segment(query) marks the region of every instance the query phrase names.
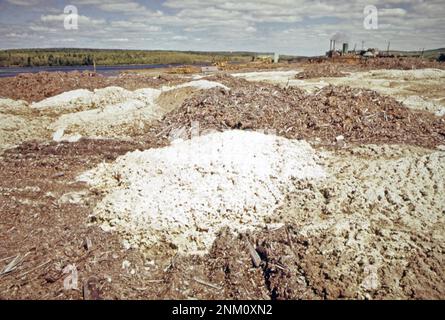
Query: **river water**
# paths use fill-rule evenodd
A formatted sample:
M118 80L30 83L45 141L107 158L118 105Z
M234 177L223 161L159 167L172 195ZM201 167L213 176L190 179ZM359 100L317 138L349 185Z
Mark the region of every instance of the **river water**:
M44 71L47 72L57 72L86 71L93 71L93 66L60 66L58 67L0 67L0 78L5 77L12 77L22 73L35 73ZM173 66L181 66L181 64L154 64L149 65L128 65L106 66L96 66L96 72L105 75L111 75L116 74L121 71L130 70L154 69L159 68L165 68Z

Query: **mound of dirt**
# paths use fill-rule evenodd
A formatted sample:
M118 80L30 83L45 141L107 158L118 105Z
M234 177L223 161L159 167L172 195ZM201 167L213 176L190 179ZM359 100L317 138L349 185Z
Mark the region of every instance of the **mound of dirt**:
M118 138L128 139L143 134L153 121L161 119L164 114L176 108L188 97L192 96L196 91L214 88L230 89L222 84L205 80L198 80L172 86L163 86L159 89L147 88L132 91L119 87L108 87L92 91L81 89L70 91L30 104L23 100L0 99L0 116L2 120L0 126L0 148L3 149L27 140L34 139L38 140L51 138L55 141L77 141L83 136L91 137Z
M422 110L431 112L439 116L444 115L445 111L444 83L445 79L445 71L438 69L388 70L377 70L362 72L352 72L342 77L318 77L315 79L280 79L265 72L255 78L283 85L294 86L305 90L310 93L313 93L329 84L339 86L346 86L376 91L381 94L392 97L403 104L406 107L416 110ZM248 74L239 74L248 80L257 80L254 78L250 78ZM343 66L339 66L332 64L336 68L343 68ZM315 69L317 64L310 67ZM323 64L318 67L322 68ZM349 69L353 68L349 65Z
M191 127L193 122L198 122L201 130L214 129L218 130L235 129L244 129L273 130L276 134L290 138L317 140L331 146L337 136L343 135L349 143L376 143L409 144L428 147L433 147L445 143L445 118L436 116L427 112L410 110L392 98L381 95L373 91L344 87L328 86L312 94L308 94L297 88L280 88L271 84L250 82L240 79L219 76L212 78L231 87L231 91L215 89L200 93L185 101L183 105L166 116L158 131L164 130L165 126L172 128Z
M397 73L397 70L418 70L422 73L422 69L445 69L445 64L433 61L414 58L377 58L375 59L364 59L358 60L358 64L338 63L329 62L315 63L304 65L304 70L296 75L296 79L330 78L347 76L347 72L367 71L376 70L383 70L383 72L391 72L394 74L394 78L403 78L403 73Z
M445 152L421 148L445 145L444 117L410 110L393 99L369 90L341 87L326 87L309 94L297 88L283 88L265 83L252 83L233 77L219 76L208 79L225 84L206 91L188 87L163 91L162 87L173 87L169 79L147 79L155 85L145 85L142 77L129 75L121 86L133 92L141 87L155 87L161 95L147 99L160 108L159 119L133 137L131 129L139 126L138 117L123 125L119 105L135 112L139 102L129 106L114 100L112 122L100 111L84 127L80 120L67 129L91 131L103 129L114 139L81 139L75 143L26 141L0 155L0 222L2 269L17 258L26 258L11 272L2 276L0 283L1 299L87 299L86 290L63 290L66 266L75 265L79 273L79 289L88 289L91 278L96 280L99 288L97 298L167 299L443 299L445 295L444 251L445 231ZM106 103L76 105L62 99L66 111L54 111L51 103L42 108L30 108L27 102L0 99L0 144L13 145L31 139L50 138L50 127L60 116L97 109L110 111ZM368 80L373 76L388 90L396 81L414 92L432 90L427 80L440 72L428 70L397 72L381 70L363 78L363 85L374 88ZM196 134L196 129L246 129L213 134L169 145L166 135L184 127L188 136ZM76 181L77 176L92 169L93 187ZM94 219L119 232L105 232L94 223L87 224L91 212ZM275 72L268 75L286 84L291 73ZM441 79L434 83L434 98L443 98ZM258 267L252 264L251 243L262 260ZM319 158L308 144L283 138L306 138L318 150ZM425 109L425 100L409 98L406 103ZM129 246L149 247L150 251L124 249L121 235ZM252 133L248 129L271 131L282 137ZM39 96L43 83L31 89L30 96ZM208 253L204 255L172 255L180 251ZM317 148L316 143L341 146L345 148ZM362 145L383 142L415 145ZM262 78L262 73L253 73L252 79ZM217 143L205 140L217 135ZM253 135L259 139L237 139ZM121 139L123 134L131 135L132 139ZM433 112L437 106L429 104L428 109ZM207 81L196 85L207 87ZM151 114L148 108L141 116Z
M393 69L406 70L432 68L445 69L445 64L435 61L427 59L413 58L406 58L385 58L365 59L361 59L359 66L361 70Z
M114 137L129 138L144 131L145 127L150 125L152 121L159 119L166 113L172 110L185 99L184 94L192 95L194 90L205 90L213 88L222 88L226 90L231 90L219 83L205 80L187 82L176 86L164 86L160 89L148 88L131 91L118 87L109 87L102 89L97 89L93 92L81 90L76 90L46 99L31 106L43 110L58 111L63 114L49 127L55 132L60 132L60 136L66 134L107 138ZM172 103L164 105L159 104L169 100L166 96L174 96L177 100L176 104ZM162 93L167 93L160 99Z
M101 109L93 109L63 115L50 125L51 129L55 132L60 132L61 140L65 134L67 139L71 135L78 135L92 137L119 137L123 138L132 136L133 128L142 128L146 125L144 124L159 118L162 114L158 114L159 109L155 104L155 99L159 96L160 91L155 89L151 90L143 89L144 92L135 91L136 94L140 94L142 99L130 99L121 103L108 105ZM146 102L141 100L146 98Z
M314 70L314 74L319 74L319 77L329 77L328 72L354 72L361 71L380 70L384 69L389 70L409 70L433 68L440 69L445 69L445 64L434 60L417 58L403 57L379 57L381 58L359 59L351 60L348 62L327 59L317 63L307 63L303 64L304 69ZM324 75L323 70L327 71L328 73Z
M69 91L80 89L84 89L92 91L95 89L116 86L124 88L128 90L135 90L148 87L157 88L184 83L187 79L172 75L156 77L140 74L123 74L118 76L108 77L89 72L40 72L38 73L21 74L14 77L0 79L0 97L25 100L29 102L37 102L50 97Z
M5 149L12 147L24 141L41 139L49 136L50 132L45 127L50 124L50 119L43 117L36 119L20 116L8 114L4 114L0 112L0 152Z
M51 121L50 118L40 115L38 111L31 109L25 101L6 99L0 99L0 153L5 149L9 148L28 140L37 140L49 137L50 133L47 127Z
M340 66L336 64L329 64L311 64L304 68L304 71L298 73L295 77L297 79L308 79L326 77L342 77L347 75L340 70Z
M39 102L31 104L31 107L41 110L46 110L55 112L65 113L90 109L95 108L103 108L108 105L121 103L132 98L135 94L133 92L120 87L105 87L107 88L95 89L93 92L85 89L79 89L65 92L61 94L47 98Z
M130 153L120 158L113 164L104 164L80 177L98 189L106 192L105 198L96 208L94 213L95 219L102 221L101 226L106 230L115 230L123 234L128 246L161 251L165 253L173 248L182 254L207 253L221 227L229 226L235 232L243 232L262 225L264 217L268 216L284 198L284 194L292 185L295 180L315 180L324 178L324 170L316 164L317 157L312 149L307 143L254 132L234 130L197 137L164 148Z
M249 81L267 81L273 83L275 82L280 83L285 83L294 78L299 72L294 70L286 71L280 70L278 71L267 71L251 72L233 73L232 76L236 78L240 78L245 79Z

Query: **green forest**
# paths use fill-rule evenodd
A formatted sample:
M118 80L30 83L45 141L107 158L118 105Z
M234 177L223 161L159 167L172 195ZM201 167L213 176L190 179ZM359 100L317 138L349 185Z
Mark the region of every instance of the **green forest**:
M221 61L244 62L250 61L255 54L254 53L242 52L233 53L227 52L204 52L160 51L128 50L76 49L23 49L19 50L0 50L0 67L21 67L44 66L68 66L97 65L130 65L153 64L187 64L210 63Z

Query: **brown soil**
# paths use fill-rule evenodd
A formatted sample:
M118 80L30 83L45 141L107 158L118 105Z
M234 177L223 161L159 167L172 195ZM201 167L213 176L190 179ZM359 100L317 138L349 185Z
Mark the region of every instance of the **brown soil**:
M269 299L272 295L263 269L253 267L246 246L246 238L234 239L228 232L222 232L209 255L204 257L175 257L161 256L151 257L134 250L125 251L116 235L104 232L96 225L88 226L90 212L100 198L100 194L87 194L88 201L80 203L58 201L63 194L88 193L88 188L80 183L72 183L77 175L104 160L111 161L120 155L134 149L154 147L156 143L149 142L135 143L100 140L83 140L70 144L41 144L30 142L6 152L0 162L0 187L2 191L0 199L2 246L0 250L1 270L19 254L27 257L11 272L0 276L1 299L162 299L166 298L181 299L193 298L210 299ZM69 274L62 273L68 264L75 264L79 275L79 290L64 290L63 282ZM123 261L130 261L129 268L123 268ZM88 238L91 242L91 248L85 246Z
M414 69L436 68L439 69L445 69L445 64L434 60L415 58L378 58L374 59L374 58L361 60L359 67L363 70L391 69L409 70Z
M371 298L378 299L392 298L443 299L443 272L440 267L441 253L434 248L429 251L421 247L431 247L430 239L414 234L410 237L420 247L411 252L404 268L388 265L380 271L384 283L379 290L364 296L358 294L363 263L334 250L324 252L322 248L332 246L332 236L328 230L317 237L306 237L301 234L299 227L291 222L277 229L267 229L234 237L228 230L222 230L207 256L148 256L136 250L124 250L116 234L103 232L97 225L88 226L90 212L102 195L89 192L85 185L73 182L77 175L104 160L110 161L130 150L163 145L154 138L147 137L140 143L98 140L84 140L70 144L41 144L30 142L8 151L0 161L0 219L0 230L2 245L0 249L0 270L20 254L27 257L11 272L0 276L1 298L8 299L226 299L331 299ZM67 276L62 270L69 264L75 264L79 274L79 290L63 290L63 283ZM60 202L61 194L87 192L86 202ZM254 245L261 260L260 267L254 267L248 249L249 242ZM356 267L339 273L338 267L349 262ZM396 295L393 291L395 279L400 279L400 289ZM92 247L86 247L86 239L91 240ZM377 239L383 236L375 229ZM380 239L379 246L386 246Z
M326 77L342 77L346 75L345 72L353 72L386 69L406 70L432 68L445 69L445 64L439 62L426 59L412 58L373 58L369 59L361 59L351 60L350 63L341 62L337 62L333 60L323 60L320 62L307 63L300 65L303 67L303 71L297 74L295 78L298 79L310 79Z
M347 75L343 72L339 70L341 69L345 70L344 65L342 68L336 64L331 64L325 63L327 64L312 64L305 67L303 71L299 73L294 77L297 79L308 79L324 77L342 77Z
M288 138L307 139L312 141L317 140L326 145L332 144L338 135L343 135L349 143L373 143L408 144L429 147L434 147L445 143L445 117L437 117L427 112L415 111L408 109L392 98L381 95L373 91L343 87L328 86L313 94L307 94L297 88L281 88L267 83L254 83L232 77L218 76L210 79L223 83L233 89L229 91L218 89L203 91L189 99L179 108L167 115L159 130L165 130L165 126L175 129L184 126L190 128L193 121L199 121L200 130L212 129L216 130L237 129L268 129Z
M127 74L127 73L112 77L107 77L88 72L71 72L67 73L63 72L41 72L33 74L21 74L15 77L0 79L0 97L31 102L37 102L46 98L68 91L78 89L85 89L92 90L112 86L119 86L129 90L133 90L150 87L157 88L164 86L179 84L188 80L172 75L164 75L156 77L142 74Z
M443 267L443 245L421 232L409 234L411 247L405 247L405 242L400 243L397 254L406 254L406 266L397 260L378 271L382 284L378 290L362 295L359 289L364 263L349 254L342 255L331 243L360 237L361 233L352 229L343 237L335 237L328 229L313 237L304 236L298 223L289 218L280 229L270 228L234 237L228 230L222 230L207 256L150 256L143 252L124 249L117 234L103 232L89 216L102 195L75 180L78 175L103 161L110 161L130 151L168 145L164 136L171 130L183 126L190 127L192 121L199 121L201 129L274 129L277 134L291 138L302 138L332 146L337 135L344 135L348 144L377 143L408 144L432 148L445 142L445 119L407 109L394 100L371 91L341 87L327 87L311 95L295 88L283 88L263 83L252 83L231 77L219 76L212 79L231 87L230 91L215 89L197 92L176 109L177 103L189 95L188 89L163 95L159 99L173 111L147 131L137 133L132 141L83 139L75 143L60 143L24 142L19 147L5 151L0 158L0 273L19 255L24 258L11 272L0 275L0 299L281 299L386 298L443 299L445 292ZM165 85L182 79L155 79L138 75L125 75L123 80L81 74L61 75L63 82L55 75L43 74L48 83L33 75L1 80L0 94L17 99L37 100L66 90L117 85L133 90L140 87ZM404 231L402 222L393 218L394 230L378 227L390 223L382 218L381 223L369 231L384 255L387 244L384 240ZM79 273L79 290L64 290L63 282L68 275L63 273L64 267L74 263ZM302 207L299 198L290 197L280 210L284 212ZM247 246L249 242L253 244L261 259L261 265L254 268ZM340 176L352 166L346 160L338 170ZM322 192L311 186L302 186L317 195ZM360 172L366 169L366 163L354 170ZM329 189L321 195L329 201ZM339 267L354 266L340 273ZM351 185L346 176L345 186ZM429 167L418 162L418 167Z
M119 86L131 90L149 87L158 88L162 86L180 84L188 80L181 77L182 71L177 71L173 68L161 73L145 72L123 72L119 76L107 77L89 72L43 72L32 74L21 74L15 77L7 78L0 78L0 97L36 102L69 90L84 89L92 90L109 86ZM336 63L327 59L320 63L301 63L293 64L281 63L277 64L253 63L237 65L227 65L220 70L244 72L282 68L288 69L304 68L303 72L296 76L301 79L342 76L343 72L372 70L377 69L405 69L437 68L444 69L445 64L425 59L413 58L381 58L377 59L357 60L354 64L342 63Z

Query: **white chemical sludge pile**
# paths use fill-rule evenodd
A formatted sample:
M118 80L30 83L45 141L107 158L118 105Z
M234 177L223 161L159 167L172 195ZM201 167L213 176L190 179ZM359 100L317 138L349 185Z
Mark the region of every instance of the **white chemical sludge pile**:
M164 148L132 152L118 158L113 164L102 164L83 175L80 179L89 182L93 187L105 192L106 196L96 207L94 215L102 224L103 230L115 230L123 235L127 246L151 248L155 246L166 246L187 254L207 252L220 229L226 225L236 232L242 232L264 224L264 217L269 216L282 200L286 191L292 189L293 181L303 179L320 179L326 177L323 168L317 164L317 156L308 143L254 132L233 130L220 133L213 133L188 140L176 142Z

